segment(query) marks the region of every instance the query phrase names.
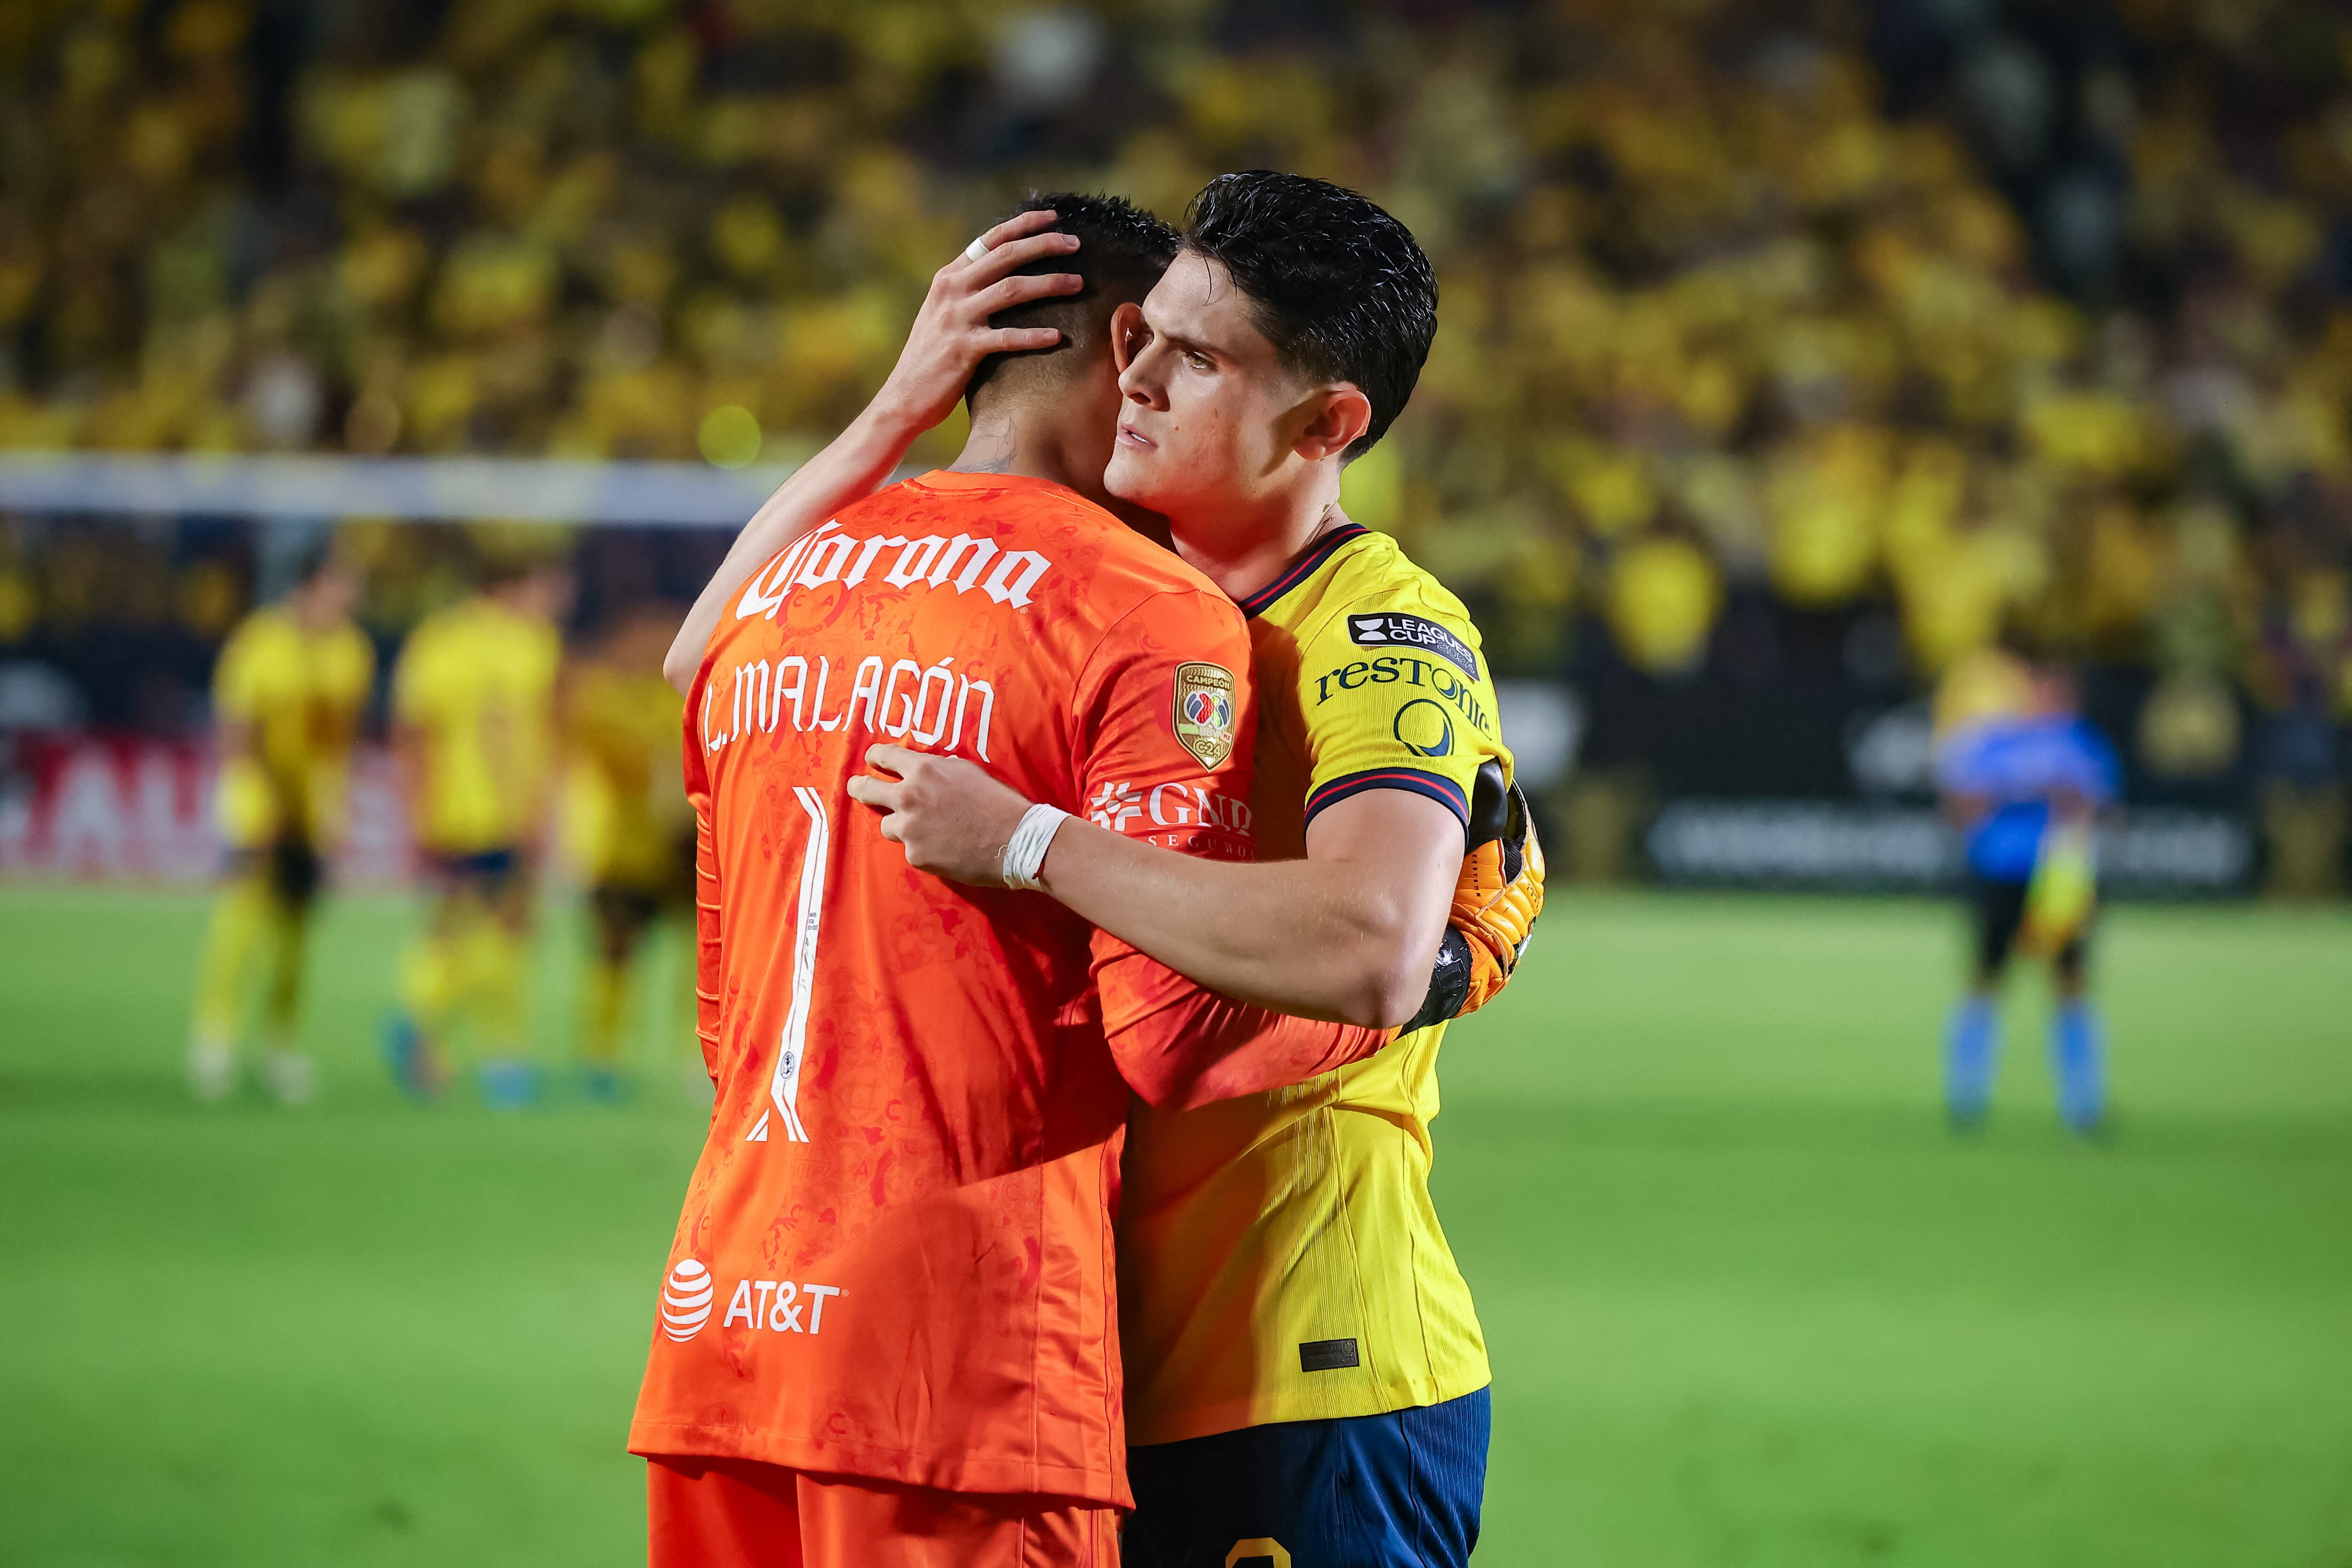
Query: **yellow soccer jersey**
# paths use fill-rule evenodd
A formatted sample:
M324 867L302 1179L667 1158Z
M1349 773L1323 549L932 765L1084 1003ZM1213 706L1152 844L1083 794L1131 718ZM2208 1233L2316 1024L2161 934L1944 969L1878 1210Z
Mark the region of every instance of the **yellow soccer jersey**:
M428 617L414 629L402 651L394 679L394 717L421 742L421 777L412 780L415 839L426 852L465 855L518 847L536 836L553 756L553 700L562 641L553 626L478 596Z
M568 700L569 737L590 801L582 858L590 879L656 892L668 891L678 880L681 842L690 848L693 819L682 785L682 699L656 671L629 674L604 665L588 665L572 683ZM690 881L690 852L684 861Z
M1490 1381L1481 1330L1427 1194L1442 1023L1400 1037L1371 1058L1299 1086L1171 1114L1137 1106L1131 1116L1119 1229L1122 1340L1130 1441L1163 1443L1268 1423L1379 1414L1460 1397ZM1510 772L1477 633L1458 600L1408 560L1390 538L1352 525L1327 536L1267 587L1245 600L1261 711L1253 806L1261 858L1303 857L1307 825L1323 807L1370 789L1406 789L1441 801L1466 823L1475 773L1490 758Z
M351 751L376 673L373 650L366 637L348 621L316 634L306 632L290 613L275 606L255 611L236 627L222 649L214 679L214 710L219 722L248 727L251 744L224 761L216 803L220 828L232 848L259 848L286 838L331 846L341 832Z

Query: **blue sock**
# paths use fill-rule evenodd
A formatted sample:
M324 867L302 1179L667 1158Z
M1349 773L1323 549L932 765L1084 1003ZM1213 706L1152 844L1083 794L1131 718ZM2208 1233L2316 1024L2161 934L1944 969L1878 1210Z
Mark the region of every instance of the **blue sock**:
M529 1105L536 1098L536 1076L530 1062L514 1058L500 1058L484 1062L478 1069L479 1082L484 1101L496 1110L516 1110Z
M1996 1007L1990 998L1970 994L1956 1005L1948 1020L1946 1030L1946 1088L1948 1110L1956 1118L1972 1121L1984 1116L1989 1101L1999 1043L1999 1022Z
M2068 1127L2078 1132L2090 1131L2103 1118L2105 1102L2105 1031L2095 1010L2085 999L2062 1004L2052 1024L2050 1041L2053 1074L2057 1081L2060 1113Z

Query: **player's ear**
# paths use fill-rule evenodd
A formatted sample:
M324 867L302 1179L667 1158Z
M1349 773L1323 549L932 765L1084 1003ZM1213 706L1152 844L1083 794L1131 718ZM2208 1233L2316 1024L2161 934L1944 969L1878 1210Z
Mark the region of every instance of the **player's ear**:
M1368 430L1372 414L1368 397L1352 383L1341 383L1319 390L1307 406L1307 419L1293 444L1293 450L1309 463L1339 455Z
M1139 305L1131 301L1118 305L1110 321L1110 342L1114 365L1118 374L1123 375L1150 336Z

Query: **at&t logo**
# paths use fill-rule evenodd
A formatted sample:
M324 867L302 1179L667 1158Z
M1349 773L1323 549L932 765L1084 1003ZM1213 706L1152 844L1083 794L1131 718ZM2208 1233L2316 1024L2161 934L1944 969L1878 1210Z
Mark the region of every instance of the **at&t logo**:
M714 1283L704 1264L690 1257L678 1260L667 1278L662 1294L661 1316L665 1335L680 1343L692 1339L711 1313L714 1299Z

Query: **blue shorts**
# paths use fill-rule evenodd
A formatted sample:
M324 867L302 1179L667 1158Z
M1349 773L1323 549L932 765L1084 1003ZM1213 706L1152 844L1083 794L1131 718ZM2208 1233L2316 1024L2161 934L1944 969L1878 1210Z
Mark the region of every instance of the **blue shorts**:
M1129 1450L1129 1475L1138 1507L1121 1533L1123 1568L1462 1568L1477 1541L1491 1420L1490 1392L1482 1389L1442 1404L1376 1415L1260 1426L1181 1442L1138 1447Z
M426 863L432 877L452 887L478 890L490 897L503 891L520 871L521 861L519 851L508 846L467 853L425 851Z

